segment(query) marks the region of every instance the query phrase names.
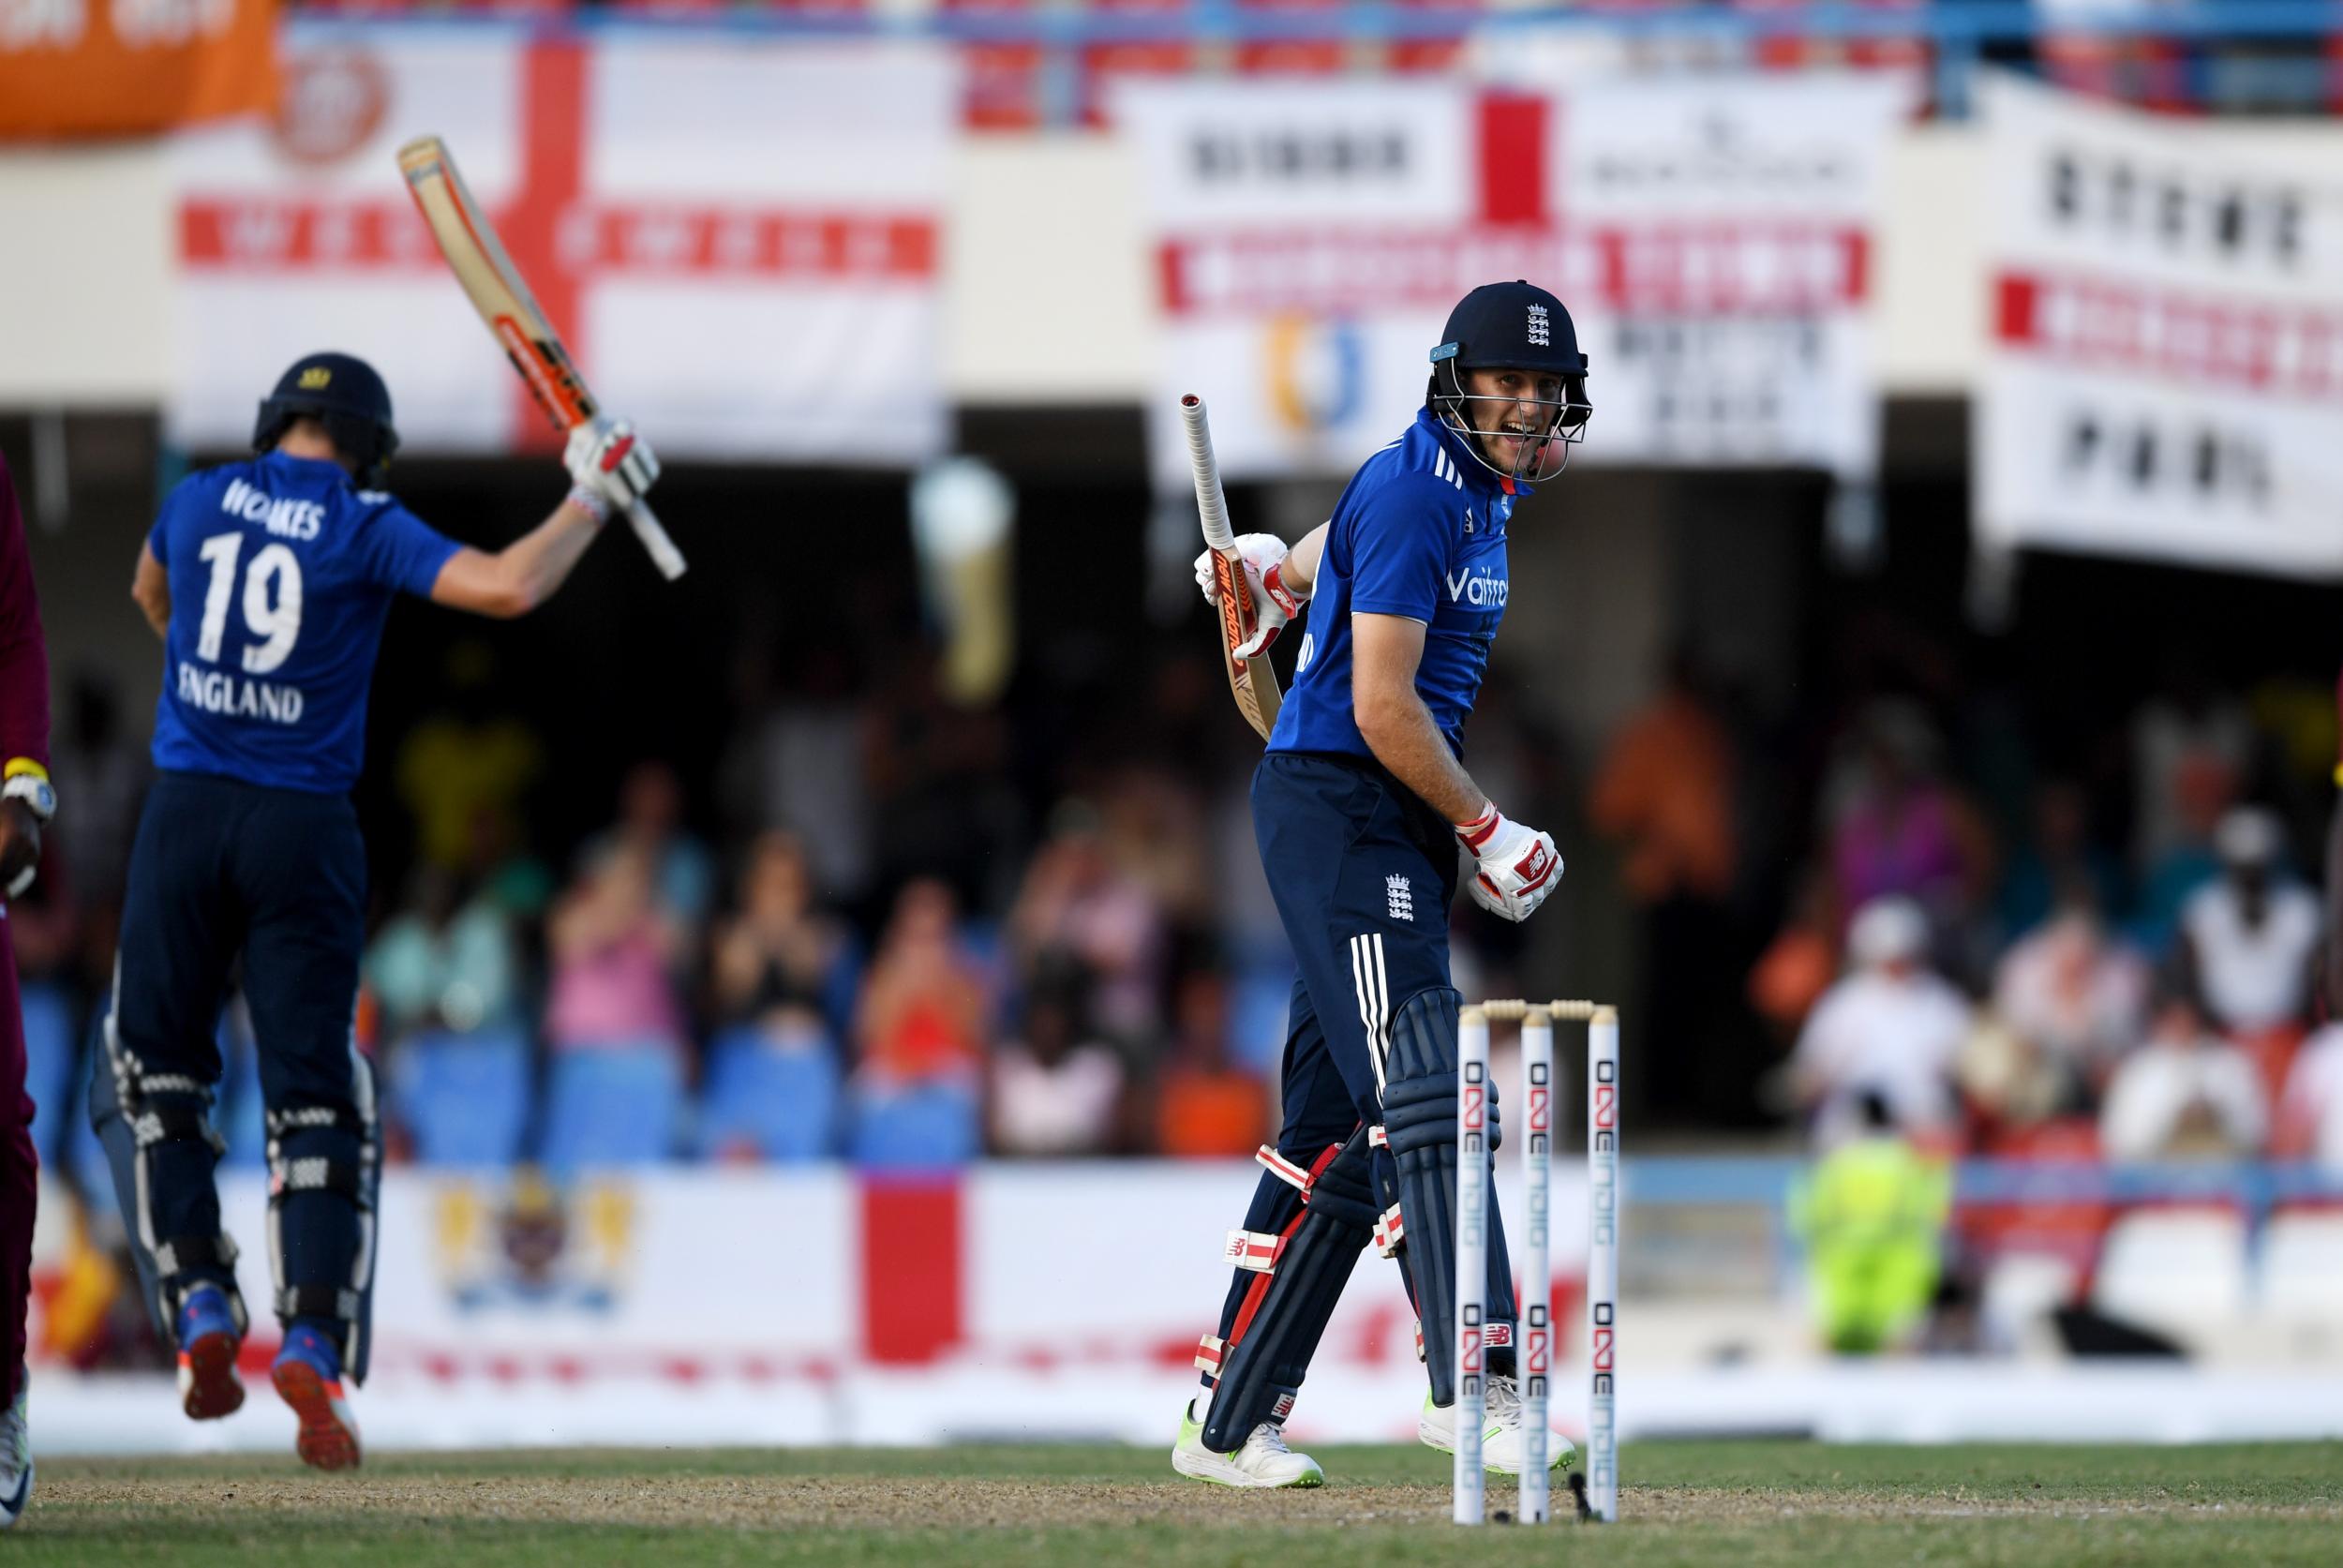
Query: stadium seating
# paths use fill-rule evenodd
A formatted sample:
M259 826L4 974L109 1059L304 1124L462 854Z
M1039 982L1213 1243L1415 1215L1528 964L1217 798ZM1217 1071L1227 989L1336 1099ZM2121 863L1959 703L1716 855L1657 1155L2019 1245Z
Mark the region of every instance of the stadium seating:
M2259 1279L2260 1303L2264 1313L2282 1325L2312 1326L2336 1339L2343 1340L2343 1209L2316 1208L2281 1211L2271 1217L2262 1234Z
M391 1099L394 1113L412 1138L414 1158L426 1164L467 1166L503 1165L517 1156L530 1108L530 1042L517 1030L497 1029L467 1034L429 1033L406 1041L395 1059Z
M933 1082L883 1090L865 1090L858 1096L850 1154L855 1162L866 1168L893 1171L924 1171L952 1168L975 1160L981 1149L981 1119L975 1088L959 1083Z
M841 1093L841 1076L836 1058L824 1040L804 1049L778 1049L753 1029L728 1031L712 1042L700 1112L699 1148L707 1158L749 1155L773 1161L802 1161L825 1157L833 1152Z
M2141 1207L2120 1216L2108 1232L2094 1287L2094 1305L2112 1318L2171 1335L2193 1347L2201 1344L2205 1325L2231 1322L2243 1314L2248 1296L2245 1217L2232 1207Z
M559 1172L596 1166L649 1163L666 1158L675 1148L677 1126L684 1098L678 1053L663 1042L649 1041L575 1050L557 1054L550 1070L542 1156L544 1165Z

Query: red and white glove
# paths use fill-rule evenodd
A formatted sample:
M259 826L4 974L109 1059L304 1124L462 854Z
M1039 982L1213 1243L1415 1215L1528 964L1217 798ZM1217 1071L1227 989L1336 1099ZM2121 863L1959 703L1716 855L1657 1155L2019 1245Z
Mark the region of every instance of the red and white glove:
M648 442L628 423L602 413L572 429L565 447L564 465L577 488L598 498L607 510L622 510L644 495L660 475L661 466Z
M1306 589L1297 593L1282 578L1282 565L1290 549L1283 541L1263 532L1238 535L1234 542L1255 603L1256 634L1232 651L1233 656L1249 658L1266 651L1288 621L1301 617L1309 598ZM1214 550L1207 549L1196 559L1195 575L1208 604L1217 609L1218 590Z
M1521 922L1544 902L1562 874L1563 866L1552 836L1503 817L1491 801L1471 822L1455 825L1458 840L1478 863L1470 890L1476 903L1509 921Z

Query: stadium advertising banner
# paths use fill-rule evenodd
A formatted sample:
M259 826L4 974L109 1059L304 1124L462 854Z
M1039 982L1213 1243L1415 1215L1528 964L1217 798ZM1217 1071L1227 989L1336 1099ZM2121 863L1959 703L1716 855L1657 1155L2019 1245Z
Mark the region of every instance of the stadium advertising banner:
M178 125L265 110L276 100L276 0L154 0L134 4L82 0L10 0L0 6L0 139L112 137L155 133Z
M1990 543L2117 554L2311 577L2343 577L2343 174L2241 162L2207 129L2069 98L2012 79L1988 83L1991 340L1975 422L1979 534Z
M1876 464L1877 392L1870 327L1884 151L1914 92L1904 77L1723 78L1500 93L1446 82L1133 83L1115 97L1116 122L1135 140L1153 216L1159 305L1167 328L1163 392L1151 411L1157 466L1167 485L1185 472L1172 394L1205 395L1223 471L1234 479L1344 472L1396 433L1422 401L1428 353L1453 304L1477 283L1519 276L1552 287L1572 310L1589 361L1595 417L1578 461L1717 466L1798 466L1862 478Z
M936 335L943 185L957 96L949 53L922 45L775 46L752 40L532 37L523 30L394 31L320 26L290 33L284 110L274 122L185 136L172 157L177 206L176 348L169 430L183 446L232 449L248 441L254 403L297 355L326 346L370 358L389 381L406 449L461 454L549 449L559 442L444 263L409 197L394 155L405 141L440 135L520 271L598 396L673 455L912 466L941 451L948 436Z

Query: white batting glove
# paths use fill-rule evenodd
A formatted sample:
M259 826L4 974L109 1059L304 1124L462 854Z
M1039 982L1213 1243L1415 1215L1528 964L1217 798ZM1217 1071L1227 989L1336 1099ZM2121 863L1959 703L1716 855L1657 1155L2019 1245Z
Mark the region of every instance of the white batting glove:
M1552 836L1503 817L1492 802L1472 821L1455 826L1456 836L1478 864L1470 890L1476 903L1509 921L1523 921L1546 899L1564 869Z
M1232 651L1235 656L1250 658L1267 650L1288 621L1301 617L1309 596L1306 590L1296 593L1284 580L1281 567L1290 548L1273 534L1250 533L1237 536L1234 542L1252 594L1256 615L1256 634ZM1195 575L1208 604L1218 608L1218 588L1214 551L1208 548L1195 560Z
M659 477L661 467L649 443L625 421L601 413L573 428L565 448L564 464L577 487L599 495L612 509L621 509L640 499Z

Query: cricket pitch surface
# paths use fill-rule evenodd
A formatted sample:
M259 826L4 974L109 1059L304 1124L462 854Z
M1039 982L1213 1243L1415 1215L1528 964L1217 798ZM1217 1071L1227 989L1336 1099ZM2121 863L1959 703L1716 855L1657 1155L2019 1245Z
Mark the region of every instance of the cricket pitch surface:
M1448 1459L1423 1448L1316 1446L1329 1483L1316 1491L1234 1493L1174 1476L1165 1452L1115 1447L968 1445L929 1450L581 1450L378 1456L351 1476L315 1475L284 1457L40 1460L33 1506L0 1545L13 1563L495 1563L503 1568L614 1563L995 1564L1037 1568L1155 1563L1233 1568L1539 1562L1792 1564L2334 1563L2343 1531L2343 1442L2191 1446L1837 1446L1793 1441L1630 1443L1624 1453L1620 1524L1529 1529L1494 1521L1514 1505L1511 1481L1491 1477L1489 1527L1469 1534L1449 1524ZM1558 1474L1554 1503L1567 1516L1571 1500Z

